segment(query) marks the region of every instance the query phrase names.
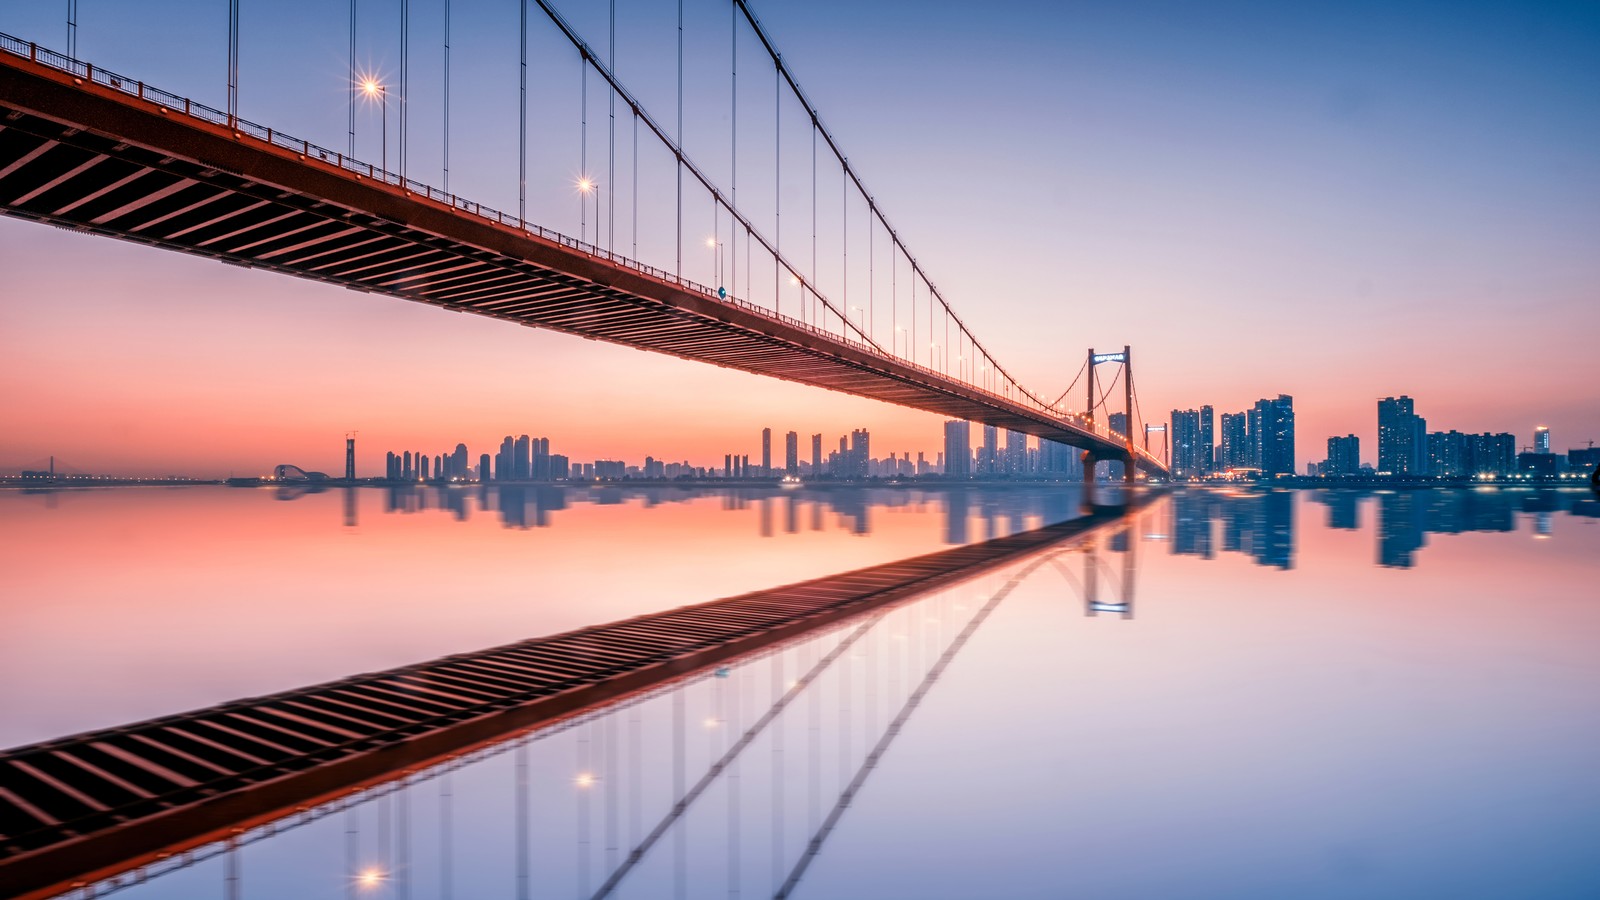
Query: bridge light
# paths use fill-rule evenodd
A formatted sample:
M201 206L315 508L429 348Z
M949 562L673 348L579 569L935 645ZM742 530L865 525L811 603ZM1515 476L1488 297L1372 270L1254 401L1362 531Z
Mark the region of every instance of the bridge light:
M379 92L383 91L383 87L373 79L369 77L362 82L361 87L362 91L369 97L376 96Z
M586 194L590 193L596 186L594 182L588 177L581 177L577 183L577 187L580 192Z
M384 878L382 871L376 868L369 867L357 874L356 879L358 885L363 888L368 889L377 887L383 882Z
M716 241L714 237L708 237L705 243L706 247L713 250L716 246Z
M593 773L584 772L577 775L574 782L577 787L586 789L593 786L597 780Z

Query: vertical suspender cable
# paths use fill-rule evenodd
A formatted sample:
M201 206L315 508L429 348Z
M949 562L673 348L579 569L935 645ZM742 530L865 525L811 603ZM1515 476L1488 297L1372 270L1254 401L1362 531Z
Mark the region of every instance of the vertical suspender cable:
M67 0L67 54L71 59L76 59L77 55L76 45L77 41L77 0Z
M638 129L639 119L637 107L633 107L632 127L632 251L631 255L633 259L638 260Z
M738 171L737 148L737 113L738 109L737 86L738 26L736 5L730 5L731 79L731 159L730 168L731 193L730 210L737 211L737 175ZM735 252L730 261L730 284L734 290L737 285L737 257ZM737 230L730 225L730 251L736 251Z
M355 147L355 96L357 81L355 61L356 49L356 0L350 0L349 41L349 83L347 87L349 95L348 132L349 146L346 158L354 158L356 152Z
M580 163L579 172L584 186L593 190L587 167L587 57L580 49ZM586 223L587 193L579 195L580 209L580 242L587 242ZM598 239L598 224L597 220L596 238Z
M810 276L812 284L815 285L818 277L817 268L817 153L815 119L811 131L812 143L812 166L811 177L812 197L811 220L812 255ZM811 305L815 307L815 294L813 291L813 301ZM815 316L814 309L811 318L814 325Z
M774 180L775 202L774 264L774 313L781 313L781 266L780 262L781 246L781 81L781 60L774 57L775 71L774 90L775 106L775 134L774 153L775 161Z
M230 128L237 126L238 108L239 46L239 24L240 0L230 0L229 7L228 52L228 115Z
M684 115L683 110L684 79L683 52L684 21L683 16L683 0L678 0L677 7L677 122L675 160L676 188L676 240L675 273L678 277L682 278L682 234L683 222L682 199L682 176L683 162L681 149L684 141L683 124Z
M616 153L615 148L615 110L616 92L614 86L609 86L608 93L608 168L607 240L606 247L608 251L614 250L615 206L616 199L615 180ZM615 71L616 33L616 19L615 0L609 0L609 43L607 64ZM597 224L597 244L598 242L598 222Z
M450 0L444 0L444 69L443 142L443 191L449 194L449 153L450 117Z
M409 55L409 0L401 0L400 45L400 103L399 126L399 174L402 188L406 187L407 161L407 111Z
M527 0L517 0L519 6L520 22L520 89L519 146L519 227L524 227L526 220L527 87Z

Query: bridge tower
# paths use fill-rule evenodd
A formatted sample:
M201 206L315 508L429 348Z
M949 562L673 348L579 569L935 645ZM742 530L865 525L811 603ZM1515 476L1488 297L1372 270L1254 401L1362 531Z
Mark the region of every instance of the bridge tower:
M1084 474L1084 503L1094 505L1095 465L1103 459L1118 459L1124 462L1124 481L1130 485L1134 482L1136 473L1133 431L1134 412L1131 358L1131 345L1125 345L1122 352L1098 353L1092 348L1088 349L1087 374L1087 399L1085 407L1089 424L1093 429L1098 401L1096 393L1096 367L1103 363L1120 363L1123 367L1125 414L1126 423L1122 437L1124 446L1122 454L1101 457L1088 450L1083 452Z

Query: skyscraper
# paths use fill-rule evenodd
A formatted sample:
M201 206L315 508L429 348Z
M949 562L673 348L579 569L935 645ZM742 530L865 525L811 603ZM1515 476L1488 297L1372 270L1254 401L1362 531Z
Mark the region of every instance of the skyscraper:
M770 428L763 428L762 433L762 447L761 468L760 475L765 476L770 475L772 471L771 460L771 442L772 433Z
M998 449L997 430L996 426L985 424L982 431L982 445L979 450L977 475L982 476L992 476L997 473L999 467L998 458Z
M354 437L347 435L345 475L345 479L351 481L355 480L355 462ZM1548 439L1545 444L1548 446Z
M1397 476L1426 474L1426 422L1415 414L1413 399L1403 395L1399 398L1389 397L1378 400L1378 473Z
M1222 458L1218 462L1218 469L1227 469L1244 468L1249 466L1249 452L1247 422L1247 416L1243 413L1225 413L1221 416L1220 441Z
M811 436L811 473L814 477L822 475L822 435L818 433Z
M1259 400L1255 407L1258 423L1257 444L1261 470L1263 475L1296 474L1294 418L1291 395L1280 394L1276 399Z
M1428 434L1427 449L1430 475L1446 477L1459 477L1468 475L1469 436L1453 430L1448 432L1436 432Z
M799 464L798 447L798 433L790 430L786 433L785 452L785 474L797 477Z
M1171 470L1174 478L1198 477L1204 473L1202 463L1201 413L1195 409L1175 410L1170 414Z
M962 420L951 420L944 423L944 475L956 478L969 478L971 474L970 422Z
M531 439L526 433L515 439L513 447L512 477L517 480L527 480L530 476L530 455Z
M1541 454L1551 454L1551 444L1549 427L1541 425L1536 427L1534 434L1534 452Z
M1026 474L1027 444L1028 436L1022 432L1006 430L1006 448L1004 472L1014 477Z
M1214 455L1214 425L1215 419L1213 406L1201 405L1199 412L1199 420L1197 437L1199 445L1199 451L1197 459L1197 466L1201 475L1208 475L1216 471L1217 467Z
M850 476L858 478L864 478L868 476L868 468L870 457L870 437L867 429L857 429L852 431L851 436L850 459L851 457Z

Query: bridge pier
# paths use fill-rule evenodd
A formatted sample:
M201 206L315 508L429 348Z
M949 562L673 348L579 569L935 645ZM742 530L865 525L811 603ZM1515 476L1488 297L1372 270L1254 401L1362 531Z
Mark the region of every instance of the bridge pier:
M1097 494L1096 469L1099 458L1090 451L1084 450L1081 457L1083 472L1082 507L1087 511L1091 511L1096 505Z
M1104 455L1096 455L1093 451L1084 450L1081 457L1083 465L1083 487L1082 506L1088 512L1109 504L1100 504L1100 494L1095 472L1097 463L1103 461L1119 461L1124 463L1124 492L1121 502L1108 505L1121 506L1126 506L1131 496L1131 491L1136 481L1136 469L1134 457L1130 454L1112 452Z

